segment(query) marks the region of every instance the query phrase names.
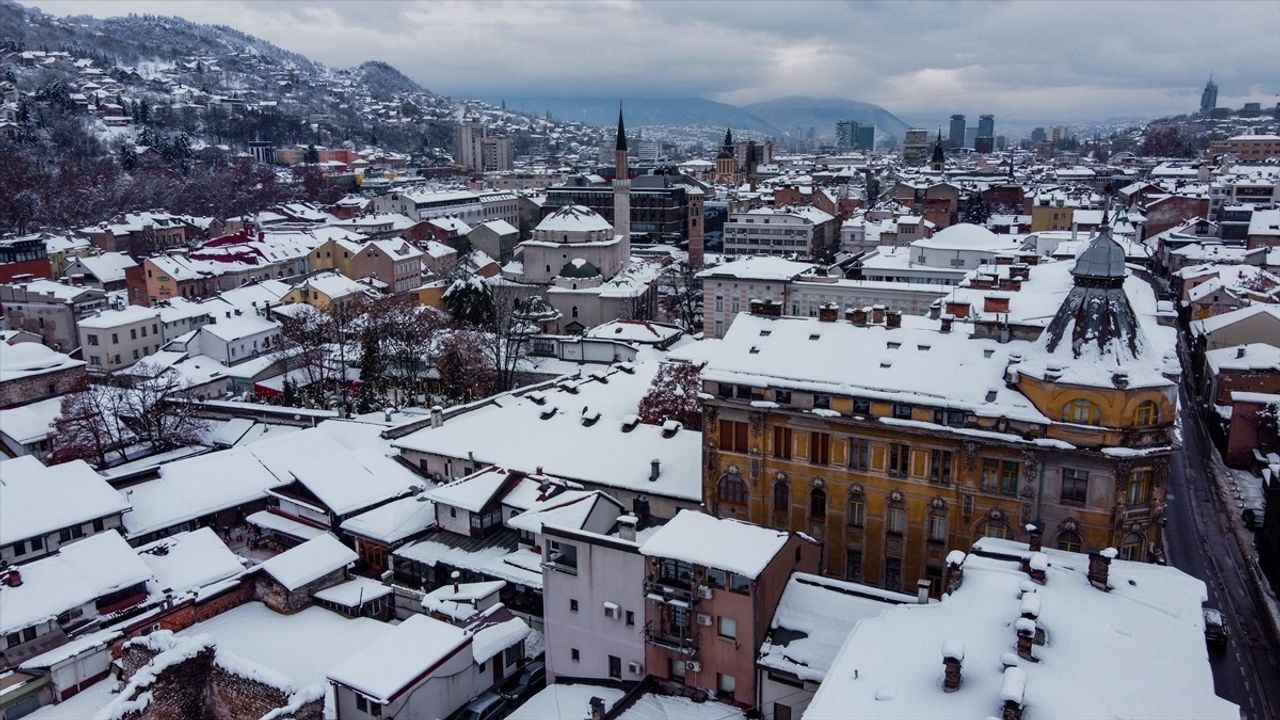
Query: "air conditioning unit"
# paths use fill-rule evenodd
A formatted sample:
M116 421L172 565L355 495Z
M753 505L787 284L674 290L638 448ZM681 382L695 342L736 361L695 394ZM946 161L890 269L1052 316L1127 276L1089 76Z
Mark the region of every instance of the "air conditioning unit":
M636 675L643 674L643 667L642 663L633 661L628 663L628 670L630 674Z
M697 616L697 621L699 625L710 627L712 624L712 616L708 614L700 613Z
M713 591L711 587L704 585L700 585L698 588L698 596L702 599L711 599L713 595Z
M698 661L688 661L686 664L687 671L694 673L698 673L702 671L702 664Z

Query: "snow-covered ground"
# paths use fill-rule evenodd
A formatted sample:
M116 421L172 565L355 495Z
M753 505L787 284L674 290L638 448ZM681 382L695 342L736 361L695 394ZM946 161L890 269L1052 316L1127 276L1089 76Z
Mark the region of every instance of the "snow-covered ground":
M31 720L88 720L96 715L99 710L116 697L113 691L118 683L111 677L98 682L63 702L55 705L48 705L25 717Z

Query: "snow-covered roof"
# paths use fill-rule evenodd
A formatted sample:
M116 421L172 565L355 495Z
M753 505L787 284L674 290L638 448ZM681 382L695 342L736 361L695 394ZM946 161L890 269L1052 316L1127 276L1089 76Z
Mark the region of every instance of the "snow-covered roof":
M972 328L958 322L950 333L941 333L938 322L924 317L902 316L899 329L878 325L858 326L845 321L823 322L815 318L784 317L776 318L739 314L703 371L703 379L723 383L771 387L965 410L983 416L1047 423L1047 419L1025 395L1007 387L1003 377L1011 353L1028 349L1029 343L1015 340L1006 343L969 336ZM940 363L946 362L947 373L937 372Z
M339 526L343 531L384 543L393 544L413 535L424 531L434 526L436 516L435 505L424 493L395 500L347 519Z
M1195 335L1210 335L1224 328L1260 315L1269 315L1272 319L1280 320L1280 305L1268 303L1258 303L1191 322L1189 327ZM0 420L0 429L4 423Z
M915 597L864 585L797 572L789 578L774 614L768 635L760 649L759 664L767 668L794 676L805 681L821 682L849 633L858 622L878 615L896 605L917 602Z
M1244 371L1261 371L1280 372L1280 348L1264 343L1252 343L1248 344L1211 350L1205 352L1206 362L1215 375L1223 370Z
M550 387L506 393L446 414L442 427L424 428L392 442L402 450L459 458L473 458L475 463L534 473L541 466L548 474L571 480L677 498L701 498L700 432L683 429L666 438L660 426L641 423L626 433L623 421L635 414L658 369L658 362L639 362L625 370L615 367L578 378L565 377ZM583 407L602 413L599 420L589 425L582 423ZM658 479L650 480L650 461L659 460L660 472ZM496 426L505 429L501 434L492 432Z
M39 343L27 342L14 345L6 345L0 353L0 383L16 380L47 373L84 366L85 361L72 359L69 355L59 352Z
M1046 548L1046 582L1036 585L1020 567L1020 557L1028 554L1025 544L983 538L976 548L1009 557L966 556L960 588L936 604L895 608L856 624L804 715L814 718L843 717L910 718L999 716L1011 675L1003 669L1005 657L1020 671L1026 717L1050 720L1096 717L1167 717L1236 720L1239 707L1216 696L1205 642L1201 605L1207 597L1204 583L1176 569L1160 565L1112 560L1109 569L1109 591L1098 590L1087 581L1088 557ZM1014 622L1020 620L1030 594L1038 599L1039 611L1035 624L1046 630L1049 642L1032 648L1040 663L1013 656ZM957 692L942 691L943 649L962 655L962 684ZM1105 671L1133 663L1140 658L1143 671L1131 673Z
M356 553L329 534L325 533L292 548L263 562L259 567L290 591L296 590L304 585L339 569L352 565L359 558Z
M112 329L132 324L156 320L160 317L159 309L136 305L130 305L123 309L111 310L102 310L79 320L78 324L79 328L94 329Z
M680 336L683 332L678 326L642 320L634 320L618 319L595 326L588 331L586 336L590 338L618 340L625 342L648 344L661 344Z
M918 239L910 243L913 248L936 250L960 250L994 252L1014 251L1020 247L1020 236L1008 235L998 235L981 226L965 223L961 223L943 228L931 237Z
M698 276L702 278L729 278L749 280L763 280L788 281L810 272L816 267L810 263L797 262L777 257L763 256L753 256L711 267L700 272Z
M230 550L212 528L204 527L193 531L180 533L157 540L137 548L138 555L151 570L155 578L155 587L159 594L169 591L177 595L227 579L243 571L244 565L238 556Z
M129 267L134 267L138 264L127 254L120 252L110 252L77 258L73 261L81 266L101 283L108 283L121 282L125 280L125 272Z
M601 698L607 713L625 694L622 689L599 685L558 682L546 687L507 715L507 720L579 720L590 715L590 703L593 698ZM650 720L664 720L659 717ZM714 165L706 161L707 166Z
M389 586L372 579L361 577L352 577L350 580L321 590L312 594L315 599L349 608L357 608L362 604L393 593L393 589Z
M131 504L81 459L47 467L31 455L0 462L0 545L6 545L104 517L125 512Z
M566 205L559 208L544 218L536 227L537 231L558 232L572 232L613 230L612 226L600 215L586 206L576 205Z
M504 220L499 219L485 222L475 227L484 227L499 235L507 235L518 234L518 229Z
M425 611L444 615L457 622L466 621L478 612L478 603L488 598L496 596L507 584L505 580L466 583L446 584L429 592L423 597L422 604Z
M229 342L279 330L279 324L253 313L245 313L227 318L218 318L214 323L202 326L198 332L208 333L224 341Z
M327 675L330 681L350 688L382 703L390 701L417 679L425 680L423 674L471 642L471 637L462 629L426 615L414 614L391 630L369 644L332 669Z
M364 448L347 452L328 452L318 457L300 458L291 467L290 473L331 511L340 516L407 494L422 484L420 478L411 471L372 448Z
M159 467L159 477L129 487L125 492L134 509L123 517L126 535L135 538L222 510L264 498L268 489L280 485L283 481L269 471L250 450L279 441L273 438L251 446L210 453L165 464ZM218 478L218 482L209 482L209 478Z
M641 554L651 557L674 559L693 564L725 570L753 579L762 572L785 545L790 535L786 532L774 530L728 518L718 518L698 511L685 509L681 511L645 541L640 548Z
M143 583L152 577L151 571L122 537L113 529L62 546L58 553L20 566L23 584L16 586L0 585L0 635L26 628L112 592Z
M53 432L53 426L61 415L62 396L57 396L25 405L6 408L0 415L0 433L21 445L31 444L47 439Z

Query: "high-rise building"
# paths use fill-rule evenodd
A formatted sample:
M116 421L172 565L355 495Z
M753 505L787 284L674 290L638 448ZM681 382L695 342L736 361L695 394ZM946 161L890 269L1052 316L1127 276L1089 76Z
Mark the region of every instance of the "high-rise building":
M875 125L864 125L858 127L857 146L858 150L871 151L875 148Z
M856 121L848 120L844 120L836 122L836 145L840 148L855 148L858 144L858 135L860 127Z
M926 130L914 128L906 131L902 154L904 163L908 165L921 165L928 159L930 148Z
M951 148L959 148L964 146L966 126L966 116L963 114L954 114L950 116L949 134L948 138Z
M477 123L461 122L454 129L454 160L456 164L466 168L476 170L480 169L482 157L481 141L485 136L485 129L483 125Z
M967 126L965 133L965 140L964 147L973 148L974 146L978 131L977 127L973 126Z
M1207 114L1217 106L1218 86L1213 80L1211 76L1202 92L1200 103L1200 113Z
M1031 133L1030 138L1031 142L1036 143L1045 142L1047 139L1047 133L1044 127L1035 127Z
M994 146L994 116L989 114L980 115L974 145L974 149L979 152L991 152Z
M480 140L480 161L477 168L483 172L494 172L511 170L513 165L513 148L511 140L507 138L486 137Z

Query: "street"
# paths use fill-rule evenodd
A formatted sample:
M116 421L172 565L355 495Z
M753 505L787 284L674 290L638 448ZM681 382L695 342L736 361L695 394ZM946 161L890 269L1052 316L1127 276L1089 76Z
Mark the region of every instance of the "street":
M1276 646L1266 625L1265 608L1259 606L1246 563L1231 529L1235 507L1221 501L1209 475L1215 455L1204 424L1197 413L1193 394L1188 391L1189 375L1184 375L1180 403L1183 448L1172 457L1168 495L1166 538L1169 564L1207 582L1209 597L1208 606L1221 610L1226 619L1230 639L1224 649L1210 649L1210 657L1217 694L1240 705L1243 717L1253 720L1280 720L1280 663L1277 659Z

